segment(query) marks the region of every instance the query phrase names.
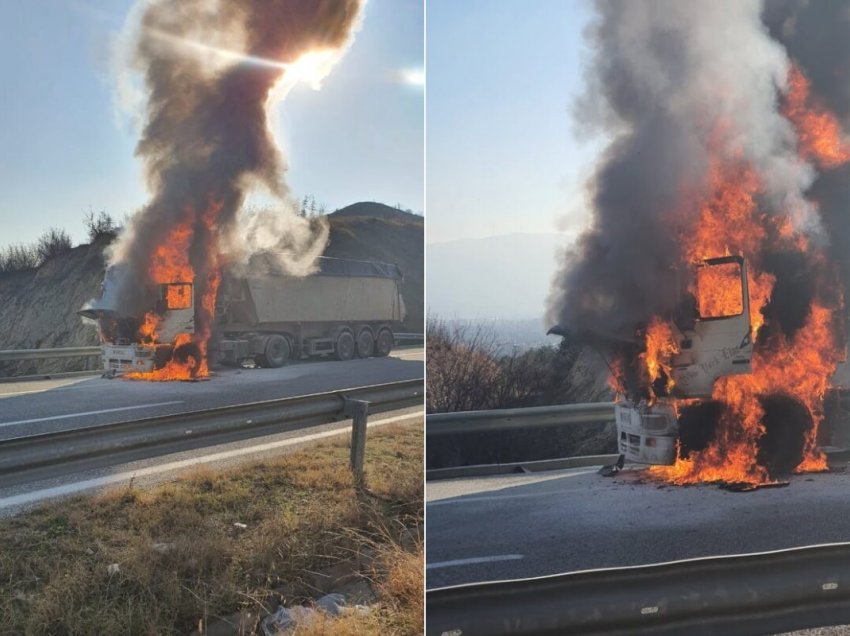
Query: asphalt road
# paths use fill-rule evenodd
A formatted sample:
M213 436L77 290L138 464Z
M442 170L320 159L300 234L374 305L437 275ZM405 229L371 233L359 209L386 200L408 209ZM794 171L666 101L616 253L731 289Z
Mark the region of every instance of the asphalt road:
M141 418L322 392L418 378L423 378L423 348L399 348L386 358L357 359L345 362L333 360L302 361L277 369L218 369L210 379L197 382L176 382L156 383L94 377L31 381L0 384L0 440L24 435L132 420Z
M788 487L737 493L722 490L715 486L672 487L648 479L642 470L628 470L613 478L601 477L593 468L427 482L427 587L432 588L480 581L522 578L597 568L647 564L704 556L739 554L850 540L850 475L839 466L834 473L795 476Z
M171 480L200 466L214 469L235 467L241 464L259 461L301 448L335 436L351 436L351 420L341 420L336 422L283 431L270 435L237 440L185 450L165 452L129 461L115 462L92 468L79 467L69 471L60 466L57 474L12 483L0 475L0 518L13 515L49 500L86 493L98 492L128 486L145 487ZM415 406L369 415L368 430L390 425L422 427L423 406Z

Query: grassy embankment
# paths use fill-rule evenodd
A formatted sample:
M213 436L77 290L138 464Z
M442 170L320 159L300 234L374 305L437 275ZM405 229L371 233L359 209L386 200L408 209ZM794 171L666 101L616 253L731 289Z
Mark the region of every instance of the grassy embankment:
M296 634L420 634L423 620L423 543L422 420L414 425L395 425L369 431L366 458L367 495L358 493L348 468L348 439L339 437L273 460L221 471L197 470L167 484L143 491L132 486L93 497L79 497L52 504L0 523L0 634L187 634L197 629L203 634L222 617L273 612L281 600L288 606L336 590L322 588L320 572L345 571L376 597L368 613L349 613L340 618L322 617L299 629ZM249 618L241 633L252 633L260 619ZM110 565L118 563L118 571L110 574Z

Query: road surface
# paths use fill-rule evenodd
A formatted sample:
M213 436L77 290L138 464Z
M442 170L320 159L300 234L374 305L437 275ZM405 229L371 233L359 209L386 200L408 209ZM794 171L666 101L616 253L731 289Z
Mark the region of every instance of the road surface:
M55 475L23 481L0 478L0 517L12 516L23 510L52 499L128 486L144 487L171 480L182 474L202 466L215 469L232 467L242 463L267 459L326 439L351 435L351 420L342 421L283 431L279 433L175 452L167 452L131 461L113 462L108 465L67 471L61 465ZM408 426L412 425L421 427L423 419L423 406L415 406L374 414L369 417L368 426L370 430L390 425Z
M399 348L386 358L357 359L343 362L334 360L302 361L277 369L218 369L210 379L198 382L177 382L155 383L93 377L17 382L0 384L0 440L24 435L132 420L148 417L322 392L419 378L423 377L423 348Z
M427 588L481 581L521 578L588 569L654 563L702 556L739 554L850 540L850 475L839 465L834 473L794 476L787 487L735 493L714 486L672 487L648 479L642 470L628 470L613 478L601 477L593 468L427 482Z

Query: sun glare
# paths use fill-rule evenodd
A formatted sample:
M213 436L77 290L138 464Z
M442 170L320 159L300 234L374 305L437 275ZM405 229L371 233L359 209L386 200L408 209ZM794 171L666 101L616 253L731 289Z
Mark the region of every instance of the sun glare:
M425 83L425 72L421 69L407 69L402 72L402 77L405 83L417 86L423 86Z
M282 69L286 71L282 82L290 88L301 81L309 85L315 90L320 89L322 80L330 73L339 54L332 50L316 50L305 53L293 62L288 63L252 55L242 52L214 46L185 38L180 38L158 30L151 30L152 35L176 47L202 55L213 55L227 62L249 64Z
M336 60L335 52L330 50L315 50L307 53L298 58L295 62L284 65L288 81L292 83L303 82L309 85L315 90L320 89L322 80L329 74Z

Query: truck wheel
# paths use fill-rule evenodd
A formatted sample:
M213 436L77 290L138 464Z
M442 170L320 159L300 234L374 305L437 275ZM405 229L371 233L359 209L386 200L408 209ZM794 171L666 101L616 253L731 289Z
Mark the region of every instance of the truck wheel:
M365 328L364 328L358 336L356 345L357 353L360 358L368 358L374 356L375 346L375 340L370 330Z
M350 360L354 357L355 351L355 343L353 335L348 331L343 331L337 338L335 350L337 359L343 361Z
M264 353L259 356L261 366L272 368L278 368L284 365L290 357L290 346L288 341L284 336L277 334L273 334L267 339L264 350Z
M191 378L195 377L202 361L202 357L199 345L194 342L189 342L174 348L172 358L184 365L189 364L190 359L192 361L191 368Z
M376 351L376 355L380 357L387 357L392 350L394 345L394 337L392 333L389 329L383 328L378 334Z

